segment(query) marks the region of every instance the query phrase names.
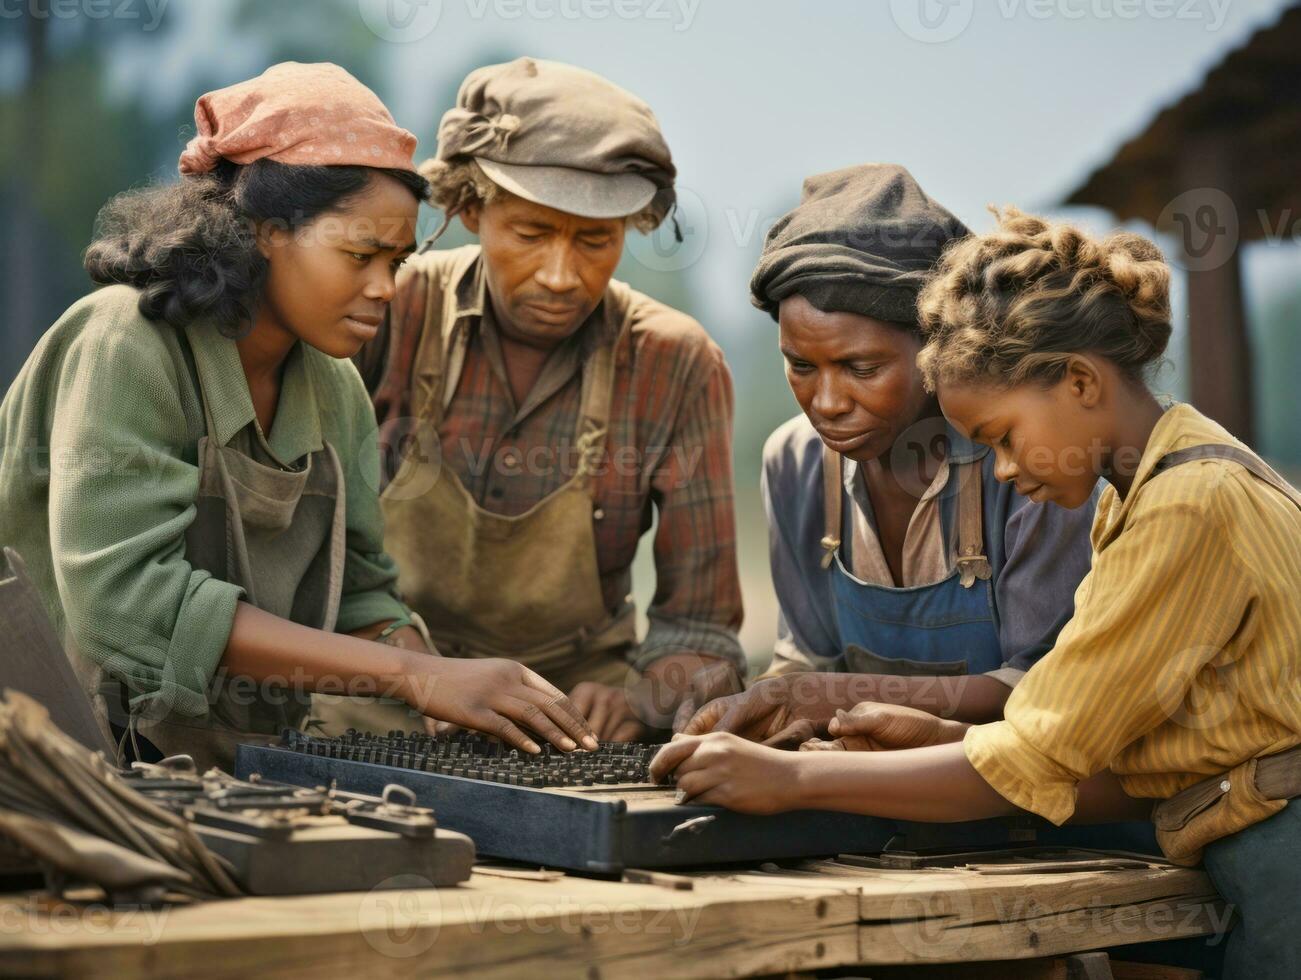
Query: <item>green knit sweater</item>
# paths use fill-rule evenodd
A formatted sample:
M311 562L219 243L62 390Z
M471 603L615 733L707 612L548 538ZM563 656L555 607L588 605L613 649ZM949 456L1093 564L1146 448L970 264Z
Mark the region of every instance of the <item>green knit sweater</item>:
M207 713L205 690L222 656L243 590L188 564L184 535L194 516L198 484L197 443L206 431L194 370L203 379L220 444L248 444L257 422L235 343L204 322L184 329L194 360L191 368L175 328L142 317L134 288L114 285L95 291L74 304L42 338L0 406L0 542L20 552L64 641L129 685L134 702L162 697L166 709L195 717ZM286 364L277 414L265 444L275 460L291 466L329 441L344 468L348 558L336 630L346 632L406 614L396 594L397 567L382 548L382 519L377 496L379 462L372 407L354 366L299 343Z

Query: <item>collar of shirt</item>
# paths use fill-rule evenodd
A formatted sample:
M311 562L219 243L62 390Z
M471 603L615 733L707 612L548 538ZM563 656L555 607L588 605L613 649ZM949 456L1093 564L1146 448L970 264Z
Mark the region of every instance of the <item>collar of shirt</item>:
M1235 440L1216 424L1200 414L1191 406L1181 402L1168 406L1153 428L1139 461L1129 493L1122 501L1112 485L1108 484L1100 497L1097 509L1093 539L1095 550L1099 550L1112 540L1123 525L1143 484L1150 478L1157 463L1162 457L1176 450L1202 444L1236 444Z
M988 453L989 447L975 443L958 433L952 426L945 422L944 427L946 442L945 458L939 467L935 476L919 498L919 505L932 500L947 487L950 467L980 460ZM861 464L846 457L842 474L845 490L867 514L872 513L867 499L866 483ZM874 465L880 465L878 461L873 460Z
M185 327L185 335L193 354L200 385L207 398L218 444L225 447L242 430L252 422L256 437L277 462L289 469L306 454L323 449L320 413L310 372L311 351L300 340L292 348L283 369L281 388L272 430L269 436L261 431L235 341L220 334L211 323L197 322Z
M913 587L941 580L951 572L953 555L945 540L939 496L949 485L951 467L979 460L988 452L988 447L978 445L965 438L945 422L946 455L929 485L921 493L906 530L903 552L902 581L895 584L881 546L866 485L865 466L881 466L876 459L864 465L847 459L843 474L846 493L855 505L850 509L851 539L850 560L854 576L869 584Z
M991 447L981 444L975 443L961 434L945 421L945 431L947 443L947 458L950 463L956 465L983 459L989 451Z
M483 258L479 257L466 271L455 287L457 330L478 331L485 354L504 395L510 401L515 423L528 416L567 384L580 369L585 360L600 342L613 337L620 325L611 322L604 299L572 335L550 352L538 377L521 405L516 406L507 374L499 327L488 291Z

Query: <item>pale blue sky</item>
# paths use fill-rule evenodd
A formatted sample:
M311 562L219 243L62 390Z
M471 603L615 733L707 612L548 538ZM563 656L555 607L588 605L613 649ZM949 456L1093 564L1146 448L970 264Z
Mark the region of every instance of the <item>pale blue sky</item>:
M691 17L691 0L633 3L645 16L567 19L561 3L536 2L550 17L503 19L513 6L477 0L444 0L437 28L424 41L392 44L390 100L397 115L414 127L442 107L429 107L421 93L448 91L477 50L519 51L577 63L604 74L648 100L658 115L672 147L682 181L702 202L709 233L700 271L704 273L706 312L722 331L733 328L745 305L745 282L761 241L759 230L796 201L805 175L873 159L907 165L929 193L975 227L989 226L986 203L1005 202L1040 208L1052 203L1148 121L1157 110L1195 84L1207 68L1284 6L1276 0L1176 0L1162 19L1162 4L1138 3L1139 17L1122 19L1113 0L1063 0L1045 5L1022 0L972 0L968 27L945 43L922 43L903 33L886 0L826 0L817 4L770 0L699 0Z
M467 68L490 58L526 54L573 62L605 75L644 98L659 116L678 165L687 220L707 233L699 260L690 263L703 318L723 336L751 322L744 286L768 223L796 201L803 176L863 161L891 161L907 165L929 193L977 229L989 226L988 202L1046 209L1166 105L1195 85L1209 67L1287 5L1281 0L952 0L951 23L967 25L955 38L935 44L907 34L918 0L414 0L354 0L344 9L379 27L375 37L388 80L383 93L400 122L427 138L421 149L430 153L438 117ZM119 59L118 84L140 91L175 92L203 69L234 80L265 68L266 56L254 43L213 45L236 6L228 0L171 0L165 14L184 27L160 46L138 37L150 57ZM311 4L278 0L286 22L311 26ZM943 0L924 0L933 15ZM1102 226L1106 215L1082 215ZM410 19L406 34L391 27Z

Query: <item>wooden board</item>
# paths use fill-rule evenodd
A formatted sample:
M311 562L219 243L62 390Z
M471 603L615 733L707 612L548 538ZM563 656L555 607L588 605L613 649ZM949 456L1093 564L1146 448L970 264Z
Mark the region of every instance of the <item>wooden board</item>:
M1209 933L1223 912L1202 872L1172 867L1104 872L983 876L963 871L872 871L815 861L791 870L722 875L694 872L692 890L579 878L478 873L459 888L402 890L289 898L254 898L151 911L85 909L23 897L0 898L0 976L117 976L211 978L392 978L460 976L562 978L737 977L860 964L924 963L1034 957L1101 946Z
M1162 864L1118 871L1005 874L985 874L959 869L928 869L924 871L880 871L850 868L830 862L807 862L806 881L824 882L828 878L857 887L860 897L860 964L903 964L961 962L1041 957L1101 947L1203 935L1225 930L1229 916L1203 871ZM736 876L742 881L790 880L786 873Z

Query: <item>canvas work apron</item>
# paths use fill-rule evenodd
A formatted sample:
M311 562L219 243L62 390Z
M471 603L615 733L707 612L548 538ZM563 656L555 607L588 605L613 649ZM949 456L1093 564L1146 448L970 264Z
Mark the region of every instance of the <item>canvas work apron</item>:
M444 656L511 659L528 666L566 693L583 680L623 687L634 676L623 655L635 642L635 614L630 600L612 615L604 603L597 561L595 523L605 516L594 500L595 476L603 461L611 407L617 339L627 327L631 303L627 287L614 282L604 296L609 320L619 328L590 354L582 370L581 405L575 439L576 472L566 483L521 515L505 517L480 507L439 455L408 451L382 496L386 549L399 566L399 588L407 604L424 619L438 652ZM412 374L428 381L430 393L415 415L436 434L456 388L468 338L455 303L455 287L475 259L473 251L430 282L422 340ZM355 699L351 710L326 711L327 731L350 726L382 731L412 727L413 716L397 704L385 715L376 708L358 713Z
M850 672L918 676L944 676L986 672L1002 667L1003 656L995 620L990 565L984 553L982 505L982 469L980 460L956 465L953 475L958 481L958 553L951 575L933 584L903 588L869 584L854 577L844 566L839 554L844 493L842 456L824 446L823 463L825 526L823 566L830 569L835 612L842 645L843 670Z
M338 456L330 444L308 455L302 469L290 470L259 462L235 448L218 444L207 396L200 385L206 433L198 443L199 482L195 518L185 534L186 560L194 567L245 589L244 601L281 618L328 632L334 629L342 593L346 537L344 480ZM286 727L300 727L311 701L293 688L228 678L221 667L209 687L209 713L200 719L158 712L148 704L131 707L126 728L147 738L165 755L192 755L200 772L214 765L233 772L234 746L245 741L270 741ZM118 682L92 667L101 699L121 698Z

